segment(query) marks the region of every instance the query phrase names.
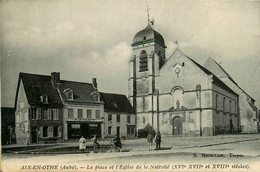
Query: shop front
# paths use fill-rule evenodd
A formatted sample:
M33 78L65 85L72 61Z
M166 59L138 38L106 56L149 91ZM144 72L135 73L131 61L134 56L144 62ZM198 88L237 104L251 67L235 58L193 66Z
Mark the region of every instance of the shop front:
M101 128L102 121L67 121L68 135L68 139L77 139L83 136L88 139L93 137L95 134L97 138L101 138L102 135L101 134L102 129Z

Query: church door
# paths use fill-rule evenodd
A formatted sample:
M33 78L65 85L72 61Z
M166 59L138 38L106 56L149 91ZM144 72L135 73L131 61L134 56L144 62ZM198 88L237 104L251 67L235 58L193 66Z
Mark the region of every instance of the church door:
M174 117L172 124L173 125L173 129L172 134L175 135L182 135L182 121L181 117L177 116L178 117Z

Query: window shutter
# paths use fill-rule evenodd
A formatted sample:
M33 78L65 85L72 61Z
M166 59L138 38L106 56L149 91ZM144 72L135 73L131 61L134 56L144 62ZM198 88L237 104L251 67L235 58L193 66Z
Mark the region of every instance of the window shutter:
M42 139L43 135L43 127L40 127L40 136Z
M62 137L62 127L60 125L58 128L58 137Z

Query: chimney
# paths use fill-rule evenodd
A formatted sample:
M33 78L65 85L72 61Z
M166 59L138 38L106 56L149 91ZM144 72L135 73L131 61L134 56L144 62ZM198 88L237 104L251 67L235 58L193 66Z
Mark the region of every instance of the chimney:
M60 83L60 73L58 72L52 72L51 75L51 82L54 88L57 89L57 84Z
M97 79L96 78L92 78L92 84L95 89L97 89Z

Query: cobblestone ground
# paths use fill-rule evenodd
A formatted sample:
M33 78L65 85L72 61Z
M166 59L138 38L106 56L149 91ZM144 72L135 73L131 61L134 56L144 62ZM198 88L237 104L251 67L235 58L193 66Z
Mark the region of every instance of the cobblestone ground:
M182 137L162 136L162 140L161 147L171 149L177 149L197 147L219 144L237 142L241 142L249 140L260 139L260 134L243 134L239 135L222 135L207 137ZM10 152L18 152L22 153L35 152L42 153L40 152L46 153L50 152L53 153L57 152L58 153L79 153L78 146L78 141L72 141L74 142L59 143L44 145L40 145L36 144L21 148L19 145L11 145L3 146L4 152L8 148L12 148ZM133 152L144 151L148 150L148 144L146 138L141 138L139 139L129 140L125 140L123 147L123 149L128 150ZM101 140L99 141L101 148L105 145L109 144L111 140ZM89 140L86 145L87 145L87 151L92 151L92 144ZM155 147L155 142L152 146Z

